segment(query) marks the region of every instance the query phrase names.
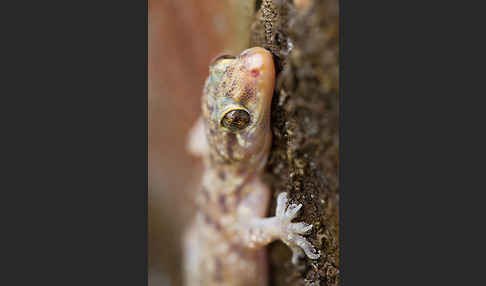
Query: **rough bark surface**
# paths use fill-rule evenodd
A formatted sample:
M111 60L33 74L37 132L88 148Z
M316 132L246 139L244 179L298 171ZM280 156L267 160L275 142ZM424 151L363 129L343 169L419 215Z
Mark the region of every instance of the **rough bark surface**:
M339 220L338 216L339 194L338 178L339 146L338 51L338 0L308 1L264 1L256 1L259 12L252 28L251 40L252 46L263 46L274 53L278 71L277 83L272 108L273 143L272 150L264 179L274 189L274 199L282 191L289 192L290 199L303 203L304 207L298 220L313 224L314 228L308 238L321 251L321 257L317 260L303 259L300 266L295 266L290 263L291 251L279 241L270 245L269 255L271 274L271 285L339 285ZM270 209L275 211L275 204Z

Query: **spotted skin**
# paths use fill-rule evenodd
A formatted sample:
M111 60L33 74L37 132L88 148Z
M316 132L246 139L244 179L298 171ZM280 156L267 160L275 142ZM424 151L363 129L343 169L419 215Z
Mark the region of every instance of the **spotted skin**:
M259 177L266 163L271 143L270 116L270 108L275 82L275 69L271 53L259 46L245 51L237 57L222 56L211 63L205 85L202 100L202 115L190 134L189 149L192 153L203 157L205 169L202 179L200 191L196 195L196 216L185 234L184 255L184 285L189 286L212 286L267 285L267 268L266 255L264 246L275 240L280 239L290 247L293 253L292 263L297 263L299 258L305 253L310 259L317 259L319 255L311 244L301 235L309 231L313 227L304 223L291 223L302 205L289 204L286 193L280 193L277 202L276 216L265 218L270 198L269 189L260 181Z

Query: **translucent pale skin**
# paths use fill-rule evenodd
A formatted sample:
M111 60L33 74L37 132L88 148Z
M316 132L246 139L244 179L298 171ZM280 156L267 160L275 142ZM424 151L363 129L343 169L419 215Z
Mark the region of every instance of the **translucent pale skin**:
M293 253L292 262L297 263L299 257L305 253L310 259L317 259L319 255L312 245L302 235L313 227L304 223L292 223L302 205L288 204L287 193L280 193L277 200L276 216L265 218L269 202L270 190L258 179L267 160L271 142L270 117L270 108L275 82L275 69L271 53L259 46L247 50L235 58L222 57L213 61L205 86L202 101L202 116L191 131L188 149L194 154L203 157L205 169L200 189L196 196L197 209L195 218L185 234L184 249L184 282L186 286L209 285L233 286L240 285L267 285L267 268L266 255L264 246L275 240L280 239L290 247ZM248 112L250 121L240 129L232 130L222 125L222 120L228 112L236 109Z

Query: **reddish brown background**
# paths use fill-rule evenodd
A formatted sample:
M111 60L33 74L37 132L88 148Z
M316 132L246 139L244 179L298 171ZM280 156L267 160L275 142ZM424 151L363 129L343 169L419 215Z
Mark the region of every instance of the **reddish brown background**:
M149 21L148 25L149 49L148 57L149 67L148 83L149 91L149 223L149 280L151 285L168 285L167 280L171 281L171 285L180 285L180 235L191 213L191 189L189 185L194 182L198 167L198 160L190 156L185 149L187 132L199 115L202 86L208 72L208 64L212 58L222 51L235 53L244 48L235 31L235 18L229 1L211 0L200 1L196 0L149 0Z

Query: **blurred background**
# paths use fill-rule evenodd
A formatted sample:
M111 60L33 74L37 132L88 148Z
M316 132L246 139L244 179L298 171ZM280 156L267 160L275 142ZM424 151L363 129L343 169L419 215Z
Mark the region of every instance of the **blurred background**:
M252 7L241 7L243 1L199 0L149 0L148 46L149 132L149 219L148 224L149 234L149 285L181 285L181 255L180 238L183 230L192 214L192 198L201 168L201 162L187 153L185 148L188 131L199 116L202 87L208 74L208 63L222 51L235 55L248 47L250 15Z

